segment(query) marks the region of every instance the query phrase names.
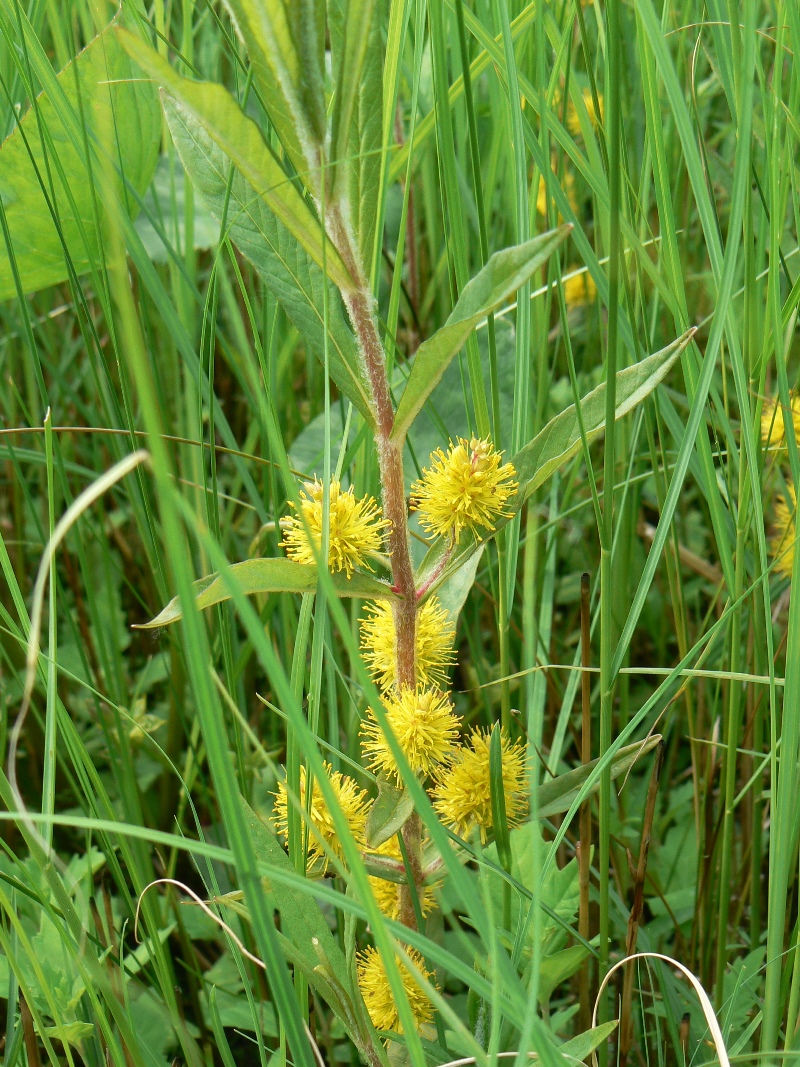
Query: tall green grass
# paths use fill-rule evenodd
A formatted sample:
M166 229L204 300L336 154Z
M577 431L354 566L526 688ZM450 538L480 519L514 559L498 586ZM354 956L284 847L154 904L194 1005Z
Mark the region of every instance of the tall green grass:
M37 167L0 147L0 461L0 693L1 701L0 995L6 1010L2 1062L138 1065L315 1062L308 1025L326 1063L359 1060L341 1020L309 985L316 949L289 950L286 899L347 967L371 939L393 959L393 938L420 950L433 974L434 1025L417 1035L393 968L389 970L407 1037L375 1055L418 1065L533 1051L549 1063L589 1025L579 1006L581 957L593 995L608 967L624 957L642 838L650 835L637 949L665 953L694 971L712 998L731 1057L795 1055L800 1008L797 767L800 754L800 563L776 569L770 538L778 498L800 483L797 438L766 448L760 430L765 398L779 396L787 420L798 372L794 338L800 289L797 176L800 10L789 2L435 0L389 0L376 6L382 95L370 283L400 392L415 347L443 324L464 287L493 253L569 221L573 232L514 299L477 327L418 421L405 457L410 477L451 437L489 434L511 456L569 404L605 383L608 428L561 467L480 557L459 615L454 700L469 727L501 724L528 743L531 791L581 764L580 575L590 574L592 773L565 810L515 830L513 867L500 842L457 857L419 782L407 788L448 869L437 909L415 933L384 919L369 889L367 869L338 812L345 859L325 880L306 879L301 812L296 810L290 863L239 799L268 823L279 775L298 785L301 763L324 780L323 760L375 791L357 740L361 714L380 697L358 654L359 602L339 598L323 573L316 593L243 595L228 565L281 554L279 525L308 475L337 473L361 494L380 495L378 467L364 420L332 384L332 330L320 361L237 245L227 209L222 228L186 175L157 106L87 116L66 65L116 14L101 0L0 0L0 125L40 144ZM181 73L224 83L278 149L248 56L222 3L123 4L126 16ZM696 996L668 965L652 960L634 972L631 1055L648 1062L704 1062L713 1055ZM15 750L12 731L23 700L34 582L47 542L64 512L100 475L141 447L150 457L82 513L51 560L32 701ZM614 375L693 328L698 330L665 383L615 423ZM643 819L654 754L612 779L616 751L657 731L666 748L651 827ZM577 815L584 802L593 812L588 947L578 932ZM11 181L26 166L52 246L29 249ZM194 608L191 582L219 570L230 598L203 612ZM212 902L228 933L196 908L160 878L175 878ZM180 625L139 630L177 594L186 608ZM600 999L599 1020L618 1020L622 979ZM620 1054L616 1032L595 1035L606 1062ZM581 303L568 276L579 268L590 298ZM329 290L321 286L319 317L330 328ZM45 286L32 273L54 260ZM592 1041L565 1048L583 1060ZM80 183L62 179L82 159ZM144 156L159 154L152 181ZM141 901L140 944L132 928Z

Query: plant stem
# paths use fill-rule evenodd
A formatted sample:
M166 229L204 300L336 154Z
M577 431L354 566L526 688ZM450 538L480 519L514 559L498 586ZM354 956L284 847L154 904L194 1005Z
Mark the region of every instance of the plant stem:
M403 444L392 439L392 430L395 414L389 386L384 348L380 338L374 313L374 302L361 262L356 243L351 234L340 204L332 206L328 220L329 233L354 281L354 289L342 293L357 339L371 389L375 421L374 434L379 464L384 515L391 523L387 538L394 586L401 598L393 604L395 639L397 688L416 685L415 641L417 599L409 544L403 463ZM421 890L423 879L421 856L421 822L417 813L412 813L402 830L403 840L407 851L409 883L401 888L400 922L413 929L418 927L413 898Z
M416 602L413 570L408 537L402 445L391 439L394 410L389 387L384 350L375 319L373 298L362 266L356 244L351 235L340 204L333 204L327 220L330 236L354 282L353 288L342 293L356 336L371 389L375 419L374 434L379 464L384 515L391 523L388 535L388 543L394 586L401 599L393 604L396 640L397 687L414 686L416 682L415 652Z

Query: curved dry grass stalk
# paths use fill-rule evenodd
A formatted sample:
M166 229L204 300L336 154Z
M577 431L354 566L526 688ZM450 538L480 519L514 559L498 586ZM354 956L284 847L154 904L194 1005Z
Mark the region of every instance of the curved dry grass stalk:
M597 1013L602 995L615 971L637 959L651 958L661 960L676 968L687 978L697 994L710 1033L718 1056L720 1067L731 1067L723 1036L712 1003L700 981L689 968L668 955L655 952L639 952L628 956L614 964L606 974L599 988L592 1013L592 1027L597 1026ZM594 1067L598 1067L596 1053L592 1053L592 1060Z
M249 951L231 927L214 912L202 898L184 883L176 879L166 877L154 880L147 884L138 897L134 925L134 938L139 944L138 927L142 901L146 893L152 888L159 885L170 885L178 888L188 896L214 923L218 925L235 944L241 953L252 962L266 972L266 966L260 958ZM307 1024L304 1024L307 1037L319 1067L326 1067L320 1050Z

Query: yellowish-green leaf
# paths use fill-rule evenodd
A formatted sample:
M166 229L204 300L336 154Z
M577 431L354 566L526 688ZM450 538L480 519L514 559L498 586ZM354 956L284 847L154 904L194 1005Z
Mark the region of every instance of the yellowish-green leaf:
M329 277L342 289L352 288L351 279L336 250L328 243L323 257L323 232L319 221L265 142L256 124L246 116L233 96L220 84L194 81L178 75L167 62L143 41L122 28L118 32L124 46L134 60L170 95L195 117L214 142L234 164L253 188L256 195L263 197L278 219L298 241L319 267L325 262Z
M576 405L571 405L547 424L539 434L513 457L512 462L516 470L519 490L509 505L512 514L519 510L525 500L563 464L581 449L581 436ZM696 330L690 329L666 348L619 372L616 378L616 420L634 410L664 379L681 353L690 342ZM592 440L605 429L605 382L581 399L580 411L587 440ZM498 523L498 529L503 525L506 520Z
M499 307L519 289L567 237L573 227L566 224L522 244L495 253L480 272L465 286L454 309L443 326L420 346L410 375L397 409L392 432L393 439L398 442L404 441L409 428L454 357L464 344L472 331L488 314Z
M308 179L308 152L324 140L324 105L321 76L314 76L317 56L300 56L290 20L293 9L282 0L224 0L240 36L247 48L258 88L270 119L294 168L304 179ZM291 6L299 10L300 2Z
M309 593L317 591L318 573L316 567L281 558L259 558L244 561L231 566L226 577L214 573L194 582L196 608L202 610L231 598L230 581L234 580L241 592L247 595L282 592L291 593ZM354 597L375 600L396 598L389 585L366 574L356 571L349 577L343 572L331 574L331 579L338 597ZM151 621L138 627L142 629L163 627L179 620L183 615L177 596Z

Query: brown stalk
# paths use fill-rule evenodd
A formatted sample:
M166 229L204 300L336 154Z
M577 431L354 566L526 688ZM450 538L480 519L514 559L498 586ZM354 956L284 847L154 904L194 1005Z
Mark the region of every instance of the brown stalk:
M20 991L19 998L20 1015L22 1024L25 1047L27 1055L29 1067L41 1067L41 1060L32 1015L24 995Z
M365 372L370 385L375 419L374 436L378 457L382 492L383 514L391 522L387 537L394 588L400 598L393 603L396 655L397 688L416 685L416 591L409 542L403 464L403 442L391 438L395 414L389 387L384 349L380 337L374 311L374 302L356 244L353 240L341 204L333 203L326 220L328 232L354 283L352 289L341 292L358 341ZM403 828L403 838L407 852L409 885L401 888L400 921L411 928L417 926L413 902L413 886L419 894L423 880L421 853L421 824L418 814L412 813Z
M579 874L579 933L585 940L589 940L590 925L589 914L590 865L592 836L591 817L591 802L588 798L582 805L580 813ZM581 759L584 766L591 761L591 673L584 669L581 676L582 720L581 739ZM581 628L581 651L582 667L587 668L591 666L590 605L589 574L584 572L581 577L580 600ZM590 961L587 957L582 963L579 973L579 1024L581 1033L591 1028Z
M634 874L634 898L629 918L626 942L626 955L630 956L635 953L639 927L643 906L643 896L649 847L659 782L665 751L665 742L661 741L656 750L647 796L637 868ZM634 975L634 960L625 965L624 973L619 1035L619 1067L625 1067L633 1040L633 1031L631 1015L632 996Z

